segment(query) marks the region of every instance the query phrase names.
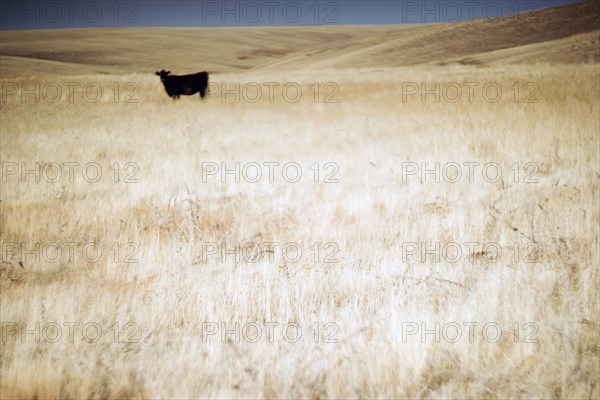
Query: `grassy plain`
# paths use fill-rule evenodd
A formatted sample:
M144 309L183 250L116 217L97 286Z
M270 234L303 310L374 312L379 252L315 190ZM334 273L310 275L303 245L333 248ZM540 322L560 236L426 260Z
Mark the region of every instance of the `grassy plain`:
M215 90L240 84L240 101L216 91L204 103L196 96L173 101L167 97L153 70L175 68L160 63L147 72L132 64L113 72L88 70L77 75L69 62L43 60L4 58L15 68L2 74L1 150L2 169L1 212L2 263L0 267L2 339L0 398L599 398L599 200L600 86L596 56L556 60L548 43L542 45L548 59L512 62L525 53L519 43L510 62L489 61L492 48L482 63L448 61L405 65L389 62L341 65L356 54L340 47L328 60L291 68L289 62L230 69L211 75ZM20 94L21 83L32 89L37 82L52 97L57 84L64 91L56 103ZM77 87L69 100L65 82L100 85L102 97L88 102ZM303 90L298 102L287 101L281 87L293 82ZM239 162L241 175L205 175L214 164L231 169ZM556 41L583 40L591 50L599 37L597 31ZM407 93L424 84L433 89L438 82L440 96ZM293 184L294 168L282 175L283 164L298 163L303 176ZM254 163L260 164L263 177L253 184ZM270 183L266 162L279 162ZM271 103L265 82L277 82ZM39 73L40 64L55 63L51 72ZM21 172L39 166L39 179ZM281 247L296 242L303 255L295 262L295 246ZM439 174L420 175L439 163ZM239 51L234 41L222 53ZM74 174L71 182L66 163L72 162ZM257 85L263 95L252 103ZM496 179L494 165L499 166L502 179ZM244 251L228 254L238 243ZM416 164L420 173L408 175ZM263 251L257 258L255 242Z

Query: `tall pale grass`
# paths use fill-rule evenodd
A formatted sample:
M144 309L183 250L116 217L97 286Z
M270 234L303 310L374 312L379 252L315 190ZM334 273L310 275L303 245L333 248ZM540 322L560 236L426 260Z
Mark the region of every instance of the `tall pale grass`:
M20 259L3 253L1 269L3 341L0 353L0 398L599 398L599 273L599 89L597 67L536 65L483 69L472 67L321 71L300 73L262 72L213 76L214 82L300 82L304 93L299 103L286 103L278 93L274 102L221 102L215 94L204 103L196 96L172 102L154 75L81 76L79 82L138 84L137 103L114 103L108 91L100 102L20 103L15 95L3 103L0 118L2 163L98 162L104 175L98 183L87 183L80 175L52 183L3 174L1 226L2 243L96 243L106 252L99 262ZM276 174L274 183L202 180L203 162L297 162L305 174L299 183L289 183ZM492 184L477 176L474 182L420 181L415 175L402 179L406 163L495 162L503 167L504 179ZM403 102L403 83L497 82L506 93L499 103L485 102L477 91L475 101L448 102L414 96ZM277 252L254 263L200 257L207 242L234 247L235 243L299 242L306 256L294 263ZM206 336L206 322L233 324L298 323L303 335L295 344L284 340L279 329L255 343L245 340L221 340L221 334ZM480 247L455 262L406 255L405 243L495 243L507 252L502 260L491 263ZM431 335L402 337L411 323L431 329L455 322L465 329L457 343ZM312 83L336 82L338 103L313 102ZM55 344L20 331L57 322L64 334ZM539 87L538 103L515 102L509 87L532 82ZM314 183L310 165L338 164L337 183ZM326 263L308 256L312 244L335 243L337 263ZM125 162L136 163L138 183L114 182L111 166L118 161L123 175ZM95 344L82 339L80 327L92 321L100 325L104 334ZM503 334L496 343L483 340L480 328L487 323L497 323ZM127 242L136 244L135 263L122 263ZM534 163L536 183L523 183L527 162ZM480 322L471 344L463 323ZM535 245L534 262L525 262L526 245ZM80 323L71 342L65 322ZM516 183L509 168L518 162L522 171ZM109 249L116 242L121 250L119 263ZM336 343L324 343L334 326ZM319 340L313 341L315 322L321 327ZM114 341L114 323L119 323L119 340ZM510 328L519 323L518 341ZM51 82L51 76L27 81ZM20 324L16 335L11 332L12 323ZM537 326L533 341L524 340Z

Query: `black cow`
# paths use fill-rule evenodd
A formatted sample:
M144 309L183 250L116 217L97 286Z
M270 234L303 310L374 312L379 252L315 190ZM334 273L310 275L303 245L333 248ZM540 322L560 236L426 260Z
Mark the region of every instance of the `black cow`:
M172 100L178 99L182 95L193 95L199 92L202 99L205 97L208 84L208 72L201 72L193 74L177 76L178 75L170 75L172 72L163 70L154 74L159 75L168 95L174 99Z

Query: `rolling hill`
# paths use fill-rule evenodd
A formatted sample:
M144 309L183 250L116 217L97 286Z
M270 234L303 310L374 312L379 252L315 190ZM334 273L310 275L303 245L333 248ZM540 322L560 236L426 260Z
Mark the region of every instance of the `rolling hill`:
M543 9L528 13L492 19L438 24L366 26L211 28L168 28L84 29L9 31L1 32L0 49L1 77L6 78L20 76L51 74L75 75L92 73L113 74L155 71L158 67L182 72L203 69L213 72L238 72L254 70L287 70L329 67L336 68L413 66L424 64L442 65L455 64L485 65L507 63L534 63L541 62L566 64L600 62L600 3L591 1Z

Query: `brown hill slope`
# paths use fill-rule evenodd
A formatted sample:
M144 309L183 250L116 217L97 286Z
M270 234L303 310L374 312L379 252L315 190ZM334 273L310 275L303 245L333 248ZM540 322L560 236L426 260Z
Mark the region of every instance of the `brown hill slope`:
M154 28L6 31L0 32L0 72L3 78L36 74L66 74L147 72L164 68L183 73L204 69L214 72L235 72L262 69L297 69L321 67L346 68L358 67L411 66L425 64L445 65L450 63L471 64L552 62L557 63L600 62L600 2L590 0L585 2L538 10L530 13L493 19L439 24L365 26L214 28Z
M269 66L280 68L293 68L301 64L326 67L361 66L367 67L398 66L410 66L431 63L442 65L450 63L472 64L499 63L504 61L533 63L538 62L575 63L600 61L600 3L593 1L584 2L538 10L534 12L492 19L419 26L409 31L401 31L391 28L378 35L372 35L357 43L336 43L318 48L307 54L296 54L273 63Z

